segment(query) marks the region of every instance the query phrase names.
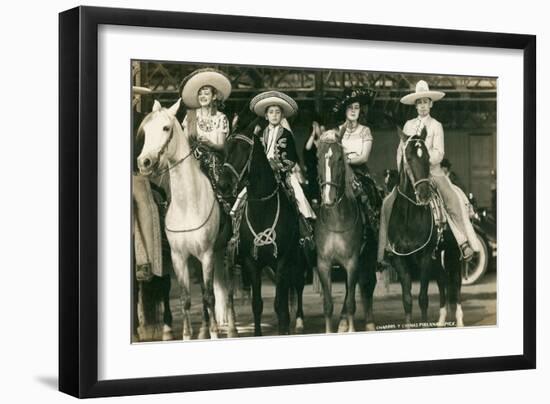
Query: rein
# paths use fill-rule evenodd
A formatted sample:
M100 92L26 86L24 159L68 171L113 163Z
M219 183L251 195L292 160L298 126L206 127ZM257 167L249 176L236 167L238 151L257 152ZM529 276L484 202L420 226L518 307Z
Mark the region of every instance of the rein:
M425 243L424 243L419 247L413 250L414 251L407 252L405 253L396 251L392 243L388 243L388 245L392 253L398 256L409 256L414 254L420 251L426 247L429 243L431 240L433 234L434 222L433 214L430 214L431 220L430 234L429 235Z
M174 164L173 165L166 168L155 174L151 176L153 177L158 177L168 172L183 162L190 156L194 153L191 150L188 154L179 160Z
M424 203L419 202L416 187L420 184L426 182L430 182L430 178L426 178L416 181L406 157L405 150L409 142L413 140L411 136L406 142L404 146L403 155L404 170L405 170L407 176L412 183L416 198L416 201L411 198L402 191L398 184L396 187L397 191L400 196L409 202L419 207L423 206L427 206L430 204L430 200ZM430 212L431 223L429 236L423 244L414 250L407 252L401 252L397 251L392 243L388 242L388 245L392 253L398 256L410 256L424 249L428 245L432 238L434 226L434 220L433 213ZM414 139L414 141L425 141L422 139Z
M173 118L171 131L167 139L163 144L159 150L157 154L157 161L160 162L160 160L174 136L174 122L175 118ZM192 153L192 149L187 155L180 159L174 164L156 173L151 175L151 177L155 178L159 177L167 172L168 172L186 160Z
M168 226L165 226L166 231L173 233L183 233L195 231L200 229L205 226L211 217L216 203L216 199L214 198L209 214L203 222L203 223L196 227L188 229L178 230L173 230L168 228Z
M330 232L337 233L343 233L347 232L353 228L357 223L360 214L359 211L359 206L355 200L354 207L354 219L352 224L348 227L344 229L331 229L323 218L323 211L336 209L342 201L345 194L345 190L341 191L344 185L333 181L321 181L320 177L318 181L321 190L326 186L332 186L336 188L337 192L340 191L340 195L338 195L336 202L332 205L327 205L322 202L319 216L321 224ZM325 142L328 143L336 143L334 142Z
M243 135L238 134L233 137L237 140L240 140L245 142L251 146L248 158L240 173L235 169L233 165L227 162L224 163L223 166L228 168L233 175L234 175L237 180L234 188L232 192L232 196L236 196L237 191L238 187L242 180L246 172L249 171L252 159L253 148L254 144L253 140Z
M399 193L410 202L417 206L425 206L429 204L429 201L423 203L418 200L418 195L416 189L418 185L424 182L430 182L430 178L419 179L421 180L415 180L414 175L411 168L406 156L406 149L410 141L421 142L425 142L425 140L420 138L414 139L410 136L405 143L403 147L403 151L402 156L404 165L403 169L411 182L415 193L416 201L414 201L403 192L400 189L399 185L396 187Z

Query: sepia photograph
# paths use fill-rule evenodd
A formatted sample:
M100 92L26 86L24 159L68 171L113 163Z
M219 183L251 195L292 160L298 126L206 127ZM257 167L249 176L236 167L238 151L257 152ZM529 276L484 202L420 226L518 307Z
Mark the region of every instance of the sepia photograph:
M443 75L432 72L381 72L143 60L131 60L132 220L131 239L132 343L141 342L360 332L409 332L413 329L497 326L496 215L497 77Z

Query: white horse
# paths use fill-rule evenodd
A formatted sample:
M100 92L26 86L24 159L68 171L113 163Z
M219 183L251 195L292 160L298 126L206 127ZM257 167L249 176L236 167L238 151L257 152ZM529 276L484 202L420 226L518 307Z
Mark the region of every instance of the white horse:
M181 300L183 312L183 340L192 338L191 315L190 311L191 303L189 266L191 257L195 257L201 264L203 282L201 286L203 301L203 315L199 338L210 338L214 339L218 337L218 321L227 318L229 337L237 337L233 304L232 278L228 276L224 262L224 248L220 249L216 243L220 230L220 220L222 212L208 178L200 169L199 162L193 155L187 134L176 119L176 113L180 106L181 99L169 108L162 108L160 103L155 100L152 112L145 117L141 125L144 135L144 143L142 151L137 160L139 170L142 175L149 175L160 170L170 171L170 180L171 200L165 220L167 237L171 248L171 253L174 270L181 288ZM219 308L216 316L215 306Z

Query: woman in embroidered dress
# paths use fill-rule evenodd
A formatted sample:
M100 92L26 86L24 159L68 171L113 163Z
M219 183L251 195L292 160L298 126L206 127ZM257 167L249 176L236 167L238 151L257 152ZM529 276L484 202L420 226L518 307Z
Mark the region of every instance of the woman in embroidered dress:
M195 157L201 162L201 168L209 178L215 191L220 171L223 165L225 140L229 132L229 124L226 115L219 110L231 92L231 82L224 73L214 69L207 68L196 70L183 80L182 100L188 109L182 124L184 131L187 131Z

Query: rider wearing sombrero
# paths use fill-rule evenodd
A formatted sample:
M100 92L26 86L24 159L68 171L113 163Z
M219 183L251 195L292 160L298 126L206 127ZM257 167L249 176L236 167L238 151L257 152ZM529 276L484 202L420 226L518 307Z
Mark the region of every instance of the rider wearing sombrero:
M471 223L464 213L459 196L454 189L449 179L441 168L441 163L444 157L444 134L442 124L429 115L434 102L444 97L445 93L438 91L430 91L428 85L424 80L420 80L416 85L415 91L401 98L401 103L408 105L415 105L418 113L417 117L406 122L403 128L403 133L407 136L420 135L422 129L426 128L427 134L425 144L429 152L430 160L430 174L433 183L437 188L442 197L448 216L449 226L460 248L464 260L470 260L478 249L478 242ZM391 212L396 196L396 188L384 199L381 215L378 254L378 262L383 265L387 264L384 260L384 255L387 244L387 228ZM404 145L400 142L397 152L397 165L399 170L401 165Z
M268 91L257 95L250 101L250 109L257 115L266 119L269 123L260 135L260 139L269 162L277 178L297 206L300 220L300 229L302 241L312 242L312 228L307 219L314 219L315 215L302 189L298 179L292 171L298 160L298 156L292 132L288 123L287 119L297 113L298 107L295 101L286 94L278 91Z
M228 77L220 71L211 68L197 69L184 79L181 93L182 100L188 109L182 124L184 131L187 131L194 154L201 164L201 168L209 178L215 191L221 169L223 164L225 140L229 132L229 124L226 115L219 110L232 91L231 83Z

